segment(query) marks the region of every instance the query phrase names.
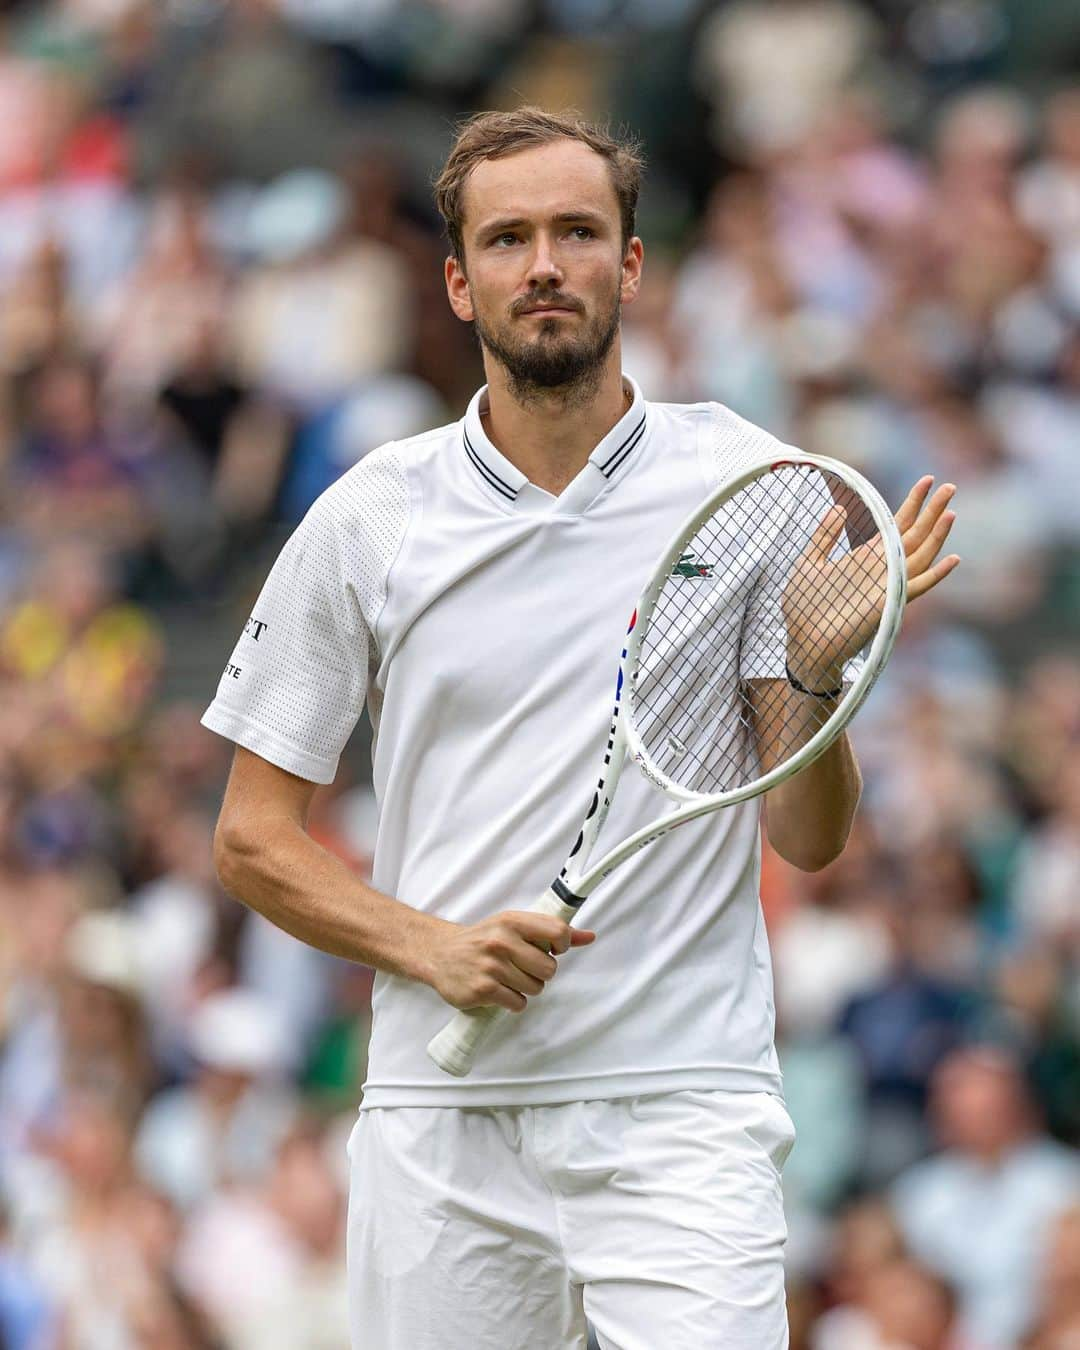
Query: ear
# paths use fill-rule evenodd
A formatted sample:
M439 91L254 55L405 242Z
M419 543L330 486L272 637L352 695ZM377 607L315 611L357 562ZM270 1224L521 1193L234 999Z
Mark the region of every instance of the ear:
M469 322L473 320L474 314L468 282L463 266L453 255L445 259L444 274L448 297L452 311L461 321Z
M634 235L628 242L622 264L621 285L621 300L624 305L631 303L637 296L640 286L643 267L644 251L641 239Z

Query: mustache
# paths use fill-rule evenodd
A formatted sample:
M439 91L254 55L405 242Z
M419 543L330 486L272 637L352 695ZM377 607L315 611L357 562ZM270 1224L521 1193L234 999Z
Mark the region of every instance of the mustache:
M534 309L539 306L561 307L576 312L581 312L584 308L581 302L575 298L560 292L550 292L542 294L536 294L520 297L511 304L510 313L515 317Z

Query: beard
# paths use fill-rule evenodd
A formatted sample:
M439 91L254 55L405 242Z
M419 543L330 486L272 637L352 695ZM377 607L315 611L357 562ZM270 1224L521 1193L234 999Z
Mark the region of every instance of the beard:
M621 302L617 287L609 303L579 333L566 333L564 319L537 320L538 331L531 340L519 335L511 322L497 330L482 318L474 297L474 327L479 342L507 371L510 394L521 404L531 402L546 394L557 393L567 402L586 403L599 385L604 364L619 330L621 319ZM532 295L520 303L516 312L520 314L526 305L541 301L581 310L579 303L556 292Z

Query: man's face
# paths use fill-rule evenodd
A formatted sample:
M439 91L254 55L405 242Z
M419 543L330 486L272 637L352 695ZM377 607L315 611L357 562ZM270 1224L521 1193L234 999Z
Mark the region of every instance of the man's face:
M450 258L445 270L451 305L459 318L473 321L486 355L505 367L516 392L527 397L544 390L594 386L618 333L621 305L633 299L640 278L641 244L635 238L624 253L618 203L606 161L583 143L564 138L543 146L477 164L465 185L463 222L464 266Z

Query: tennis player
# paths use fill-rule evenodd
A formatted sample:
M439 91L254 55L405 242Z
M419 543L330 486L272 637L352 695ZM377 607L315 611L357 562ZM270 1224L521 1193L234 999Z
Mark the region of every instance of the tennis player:
M353 1178L347 1246L354 1350L583 1350L588 1316L605 1350L775 1350L786 1345L780 1170L793 1142L774 1045L770 961L759 901L759 805L750 801L678 830L629 862L588 901L589 931L519 910L547 887L573 840L590 793L611 707L612 661L642 579L679 522L734 468L780 450L770 437L717 404L651 404L620 367L620 313L641 284L643 245L633 231L642 161L632 147L577 119L527 110L477 116L462 128L436 187L452 250L444 271L450 307L477 331L488 379L459 422L374 451L321 496L279 554L203 721L238 745L215 838L217 868L227 890L301 940L377 969L369 1074L349 1148ZM861 789L856 759L845 739L765 798L771 844L799 869L820 869L843 849ZM375 729L373 772L380 816L372 886L309 838L304 826L315 785L328 782L366 701ZM909 595L933 587L958 561L939 555L950 526L952 487L920 480L897 516L909 557ZM492 1004L523 1013L494 1033L467 1079L445 1076L424 1052L450 1011ZM657 814L648 783L625 775L605 829L620 838ZM787 697L829 698L832 675L821 672Z

